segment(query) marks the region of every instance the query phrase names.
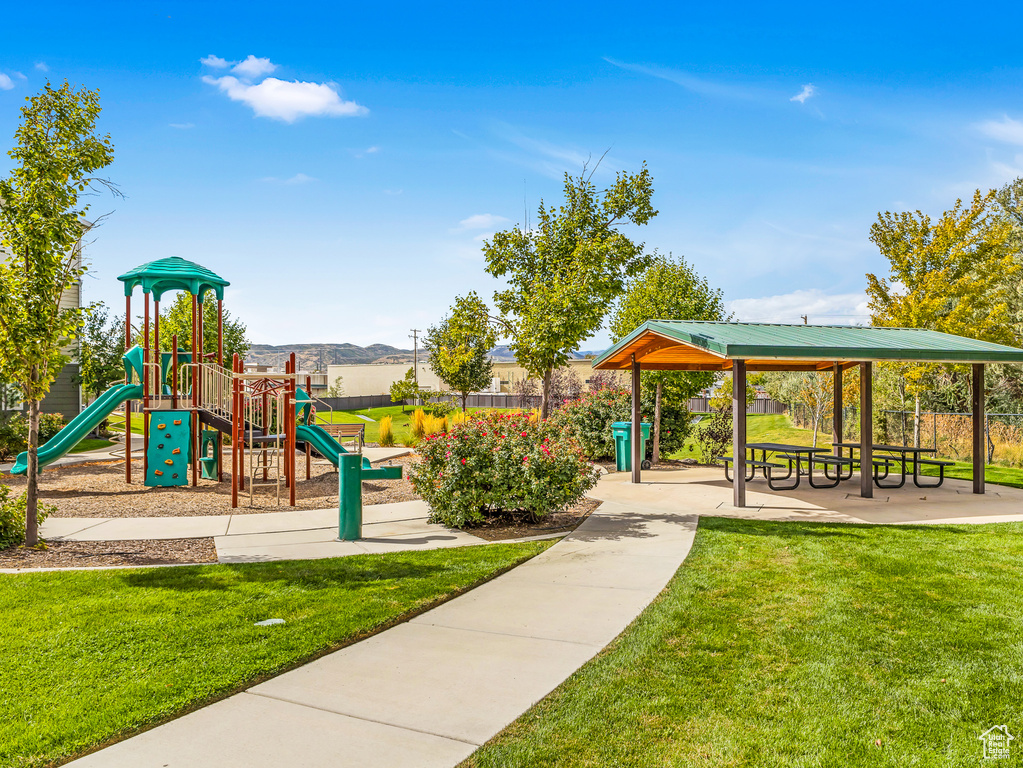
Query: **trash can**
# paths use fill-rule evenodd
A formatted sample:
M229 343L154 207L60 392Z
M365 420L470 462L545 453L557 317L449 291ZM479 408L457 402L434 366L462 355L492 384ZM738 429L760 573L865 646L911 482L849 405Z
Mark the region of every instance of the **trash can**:
M614 422L611 427L615 445L616 463L616 471L632 471L632 422ZM642 422L640 425L642 442L640 455L646 457L646 443L650 436L652 427L651 423ZM649 469L651 465L649 461L644 459L641 464L641 469Z

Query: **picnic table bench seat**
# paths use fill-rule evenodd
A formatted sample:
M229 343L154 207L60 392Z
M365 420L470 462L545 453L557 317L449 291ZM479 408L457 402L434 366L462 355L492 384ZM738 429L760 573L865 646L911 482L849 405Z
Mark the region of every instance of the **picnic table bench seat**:
M751 472L745 479L750 482L753 478L753 470L759 468L768 471L773 468L783 468L785 465L779 463L747 459L745 463L750 468ZM714 461L720 461L724 463L726 480L732 483L732 478L730 474L730 467L734 457L728 456L717 456Z
M914 465L913 481L916 486L920 488L934 488L939 487L943 484L945 467L954 466L955 462L943 460L918 458ZM919 465L937 466L939 470L938 482L934 483L920 483Z

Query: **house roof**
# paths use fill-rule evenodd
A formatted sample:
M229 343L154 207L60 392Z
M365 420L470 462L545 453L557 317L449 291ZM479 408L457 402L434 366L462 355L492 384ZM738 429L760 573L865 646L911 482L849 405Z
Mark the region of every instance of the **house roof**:
M223 300L223 288L231 284L203 266L178 257L169 257L141 265L118 277L125 285L125 295L130 296L136 286L141 285L144 293L153 293L155 301L160 301L163 293L172 290L184 290L202 299L206 291L213 290L218 300Z
M592 362L595 369L629 369L634 353L641 367L650 370L730 370L735 359L746 360L748 370L827 370L837 363L845 367L864 361L915 361L961 363L1023 362L1023 350L1007 346L925 329L877 327L796 325L668 320L652 320L643 324Z

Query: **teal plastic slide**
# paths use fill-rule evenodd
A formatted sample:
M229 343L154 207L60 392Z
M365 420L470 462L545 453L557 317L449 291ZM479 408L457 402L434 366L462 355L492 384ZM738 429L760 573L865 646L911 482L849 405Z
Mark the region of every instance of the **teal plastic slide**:
M312 425L298 425L296 431L297 439L308 443L319 453L329 460L337 468L339 464L339 455L350 453L319 425ZM401 466L373 468L368 458L363 457L362 462L363 471L361 476L365 479L397 479L401 477Z
M142 398L142 388L140 384L119 384L109 389L64 427L60 432L39 448L38 455L40 469L65 455L93 430L118 407L126 400ZM21 452L9 473L13 475L24 475L27 471L27 452Z

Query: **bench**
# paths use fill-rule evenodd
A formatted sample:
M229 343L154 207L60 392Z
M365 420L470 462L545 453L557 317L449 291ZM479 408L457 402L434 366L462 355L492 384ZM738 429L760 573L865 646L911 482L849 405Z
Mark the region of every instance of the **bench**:
M344 440L349 439L354 441L357 449L356 452L362 454L365 440L365 424L355 423L321 423L317 425L326 431L340 443Z
M913 477L915 485L920 488L934 488L939 487L943 484L945 467L954 466L955 462L935 459L930 459L918 458L914 464L914 470ZM936 466L940 469L937 483L920 483L919 466L922 465Z
M745 479L750 482L753 479L756 468L764 469L769 478L769 470L773 468L781 468L785 465L771 462L746 459L746 466L750 468L748 476ZM731 483L730 467L733 460L732 456L717 456L714 461L720 461L724 463L726 480Z

